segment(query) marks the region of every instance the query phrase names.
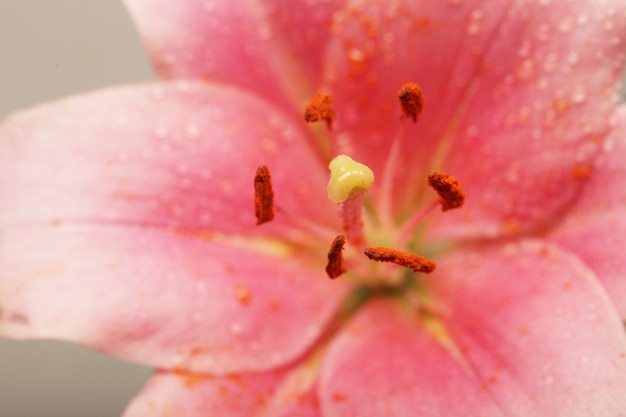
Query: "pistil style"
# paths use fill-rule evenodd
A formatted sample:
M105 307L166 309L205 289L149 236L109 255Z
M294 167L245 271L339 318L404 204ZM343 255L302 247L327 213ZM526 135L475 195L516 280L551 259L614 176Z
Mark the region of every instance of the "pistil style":
M374 180L374 175L371 169L365 165L357 162L345 155L339 155L330 162L329 167L331 173L327 189L328 197L333 203L341 204L344 230L348 240L353 245L360 246L364 244L362 215L363 205L363 196L372 185Z

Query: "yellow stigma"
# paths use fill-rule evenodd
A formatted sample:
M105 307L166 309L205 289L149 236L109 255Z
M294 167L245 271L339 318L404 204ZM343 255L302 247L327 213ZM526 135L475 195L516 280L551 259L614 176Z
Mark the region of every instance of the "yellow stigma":
M329 167L331 173L327 188L328 198L333 202L339 204L353 197L361 195L367 191L372 186L374 179L373 171L367 166L357 162L345 155L339 155L330 162Z

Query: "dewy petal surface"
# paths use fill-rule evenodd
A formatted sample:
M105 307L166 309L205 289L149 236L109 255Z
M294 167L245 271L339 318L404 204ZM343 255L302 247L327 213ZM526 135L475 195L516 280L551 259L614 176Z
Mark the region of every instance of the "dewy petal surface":
M234 2L226 0L211 1L189 0L182 2L156 2L149 0L125 0L127 6L137 25L159 74L164 77L189 77L210 79L234 84L295 110L312 96L322 77L322 52L330 34L328 30L332 13L339 7L339 1L307 1L247 0Z
M312 258L300 248L279 243L293 237L311 243L278 213L274 222L260 227L254 226L253 183L255 167L265 163L273 169L277 199L282 208L322 224L324 214L332 218L334 208L322 210L326 167L316 162L303 136L271 106L236 89L191 82L173 82L118 88L73 98L11 116L0 125L0 301L0 333L17 338L59 338L83 343L96 349L155 366L218 372L264 369L294 358L310 346L345 294L342 284L330 285L323 271L325 259ZM309 197L321 202L315 206L301 203Z
M625 409L626 365L626 339L619 319L594 275L573 256L541 242L527 241L523 243L458 252L439 263L440 268L428 278L427 284L440 305L439 335L446 329L448 343L439 344L415 314L385 301L379 301L365 307L343 331L325 358L320 384L320 400L324 415L395 416L418 415L429 416L564 416L617 416Z
M432 195L419 196L427 170L439 170L456 175L469 196L463 210L450 213L436 230L444 236L506 233L547 221L572 201L582 184L575 174L579 166L588 163L597 148L597 141L607 130L606 122L614 106L613 92L623 69L626 2L568 1L434 1L396 2L353 0L346 5L345 12L335 14L334 37L329 45L326 74L338 113L335 146L381 173L394 135L403 123L407 125L399 158L395 192L396 206L402 206L404 214L416 206L415 198L432 199ZM396 95L401 84L409 81L420 83L425 97L425 106L417 125L402 119Z
M550 232L549 238L565 248L575 253L588 265L592 268L606 288L622 318L626 318L626 258L623 251L626 246L626 189L623 184L626 177L626 107L622 106L616 114L616 125L598 157L589 171L589 180L581 197L567 214L563 222Z
M294 359L313 344L345 295L345 286L326 279L322 265L315 268L309 267L290 253L271 252L271 247L249 248L235 244L221 244L165 231L125 226L67 225L45 230L4 233L1 248L3 269L0 273L2 308L0 334L17 338L56 338L77 342L110 354L163 369L186 369L195 372L226 373L269 369Z
M312 382L305 374L291 374L292 368L285 370L266 372L261 374L239 375L220 377L179 373L157 372L142 391L127 408L124 417L141 417L146 416L163 417L167 416L186 417L218 416L239 417L321 417L319 406Z
M0 210L0 227L4 229L73 222L119 223L173 228L194 232L247 234L261 233L285 236L295 228L286 226L285 218L277 214L277 221L262 228L255 228L253 180L257 166L267 165L272 173L277 205L313 223L332 225L337 223L334 205L325 199L327 167L317 160L300 126L292 123L271 105L235 88L194 82L179 81L113 88L64 100L10 116L0 126ZM302 204L304 201L317 201L318 205Z

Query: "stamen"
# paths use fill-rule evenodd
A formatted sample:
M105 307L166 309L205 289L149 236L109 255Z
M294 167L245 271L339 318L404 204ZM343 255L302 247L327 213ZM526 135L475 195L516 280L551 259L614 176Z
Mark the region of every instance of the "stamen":
M393 220L392 205L394 190L394 179L398 170L402 170L402 165L400 162L402 142L404 138L406 129L406 124L401 124L396 134L391 143L391 147L384 166L380 190L379 206L381 223L386 227L393 227ZM420 86L414 83L405 83L398 92L398 96L404 116L412 119L416 122L424 107L424 99Z
M347 239L342 235L338 235L334 239L328 252L328 262L325 270L328 274L329 278L334 279L338 277L343 274L346 270L343 265L343 259L342 252Z
M255 198L254 197L255 210L255 215L257 219L257 225L259 225L271 221L274 217L274 202L273 200L274 196L269 169L265 166L261 166L257 168L254 180Z
M408 83L403 85L398 93L398 97L405 117L412 118L416 123L422 111L424 103L424 97L421 88L416 83Z
M372 260L382 262L388 262L412 269L415 272L430 273L434 271L436 267L436 263L426 258L416 255L382 247L374 247L370 248L366 248L364 252L367 257Z
M328 129L332 129L332 123L335 118L335 114L332 97L330 94L316 93L310 103L305 107L304 116L305 121L308 123L316 122L323 119L327 124Z
M362 215L363 205L363 197L367 190L372 186L374 179L374 175L371 169L365 165L357 162L345 155L339 155L330 162L329 167L331 174L327 188L328 198L333 202L342 205L342 210L344 230L350 243L359 246L364 242L362 229L363 227Z
M438 194L441 198L441 203L442 211L458 208L462 206L465 198L465 194L461 188L460 185L455 177L444 173L434 172L429 174L428 179L429 184Z

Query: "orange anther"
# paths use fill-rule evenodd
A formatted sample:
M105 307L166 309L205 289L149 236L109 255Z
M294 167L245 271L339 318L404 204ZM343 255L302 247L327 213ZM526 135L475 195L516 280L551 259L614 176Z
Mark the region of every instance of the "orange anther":
M442 211L444 211L460 207L464 204L465 194L461 188L460 185L455 177L445 173L433 172L428 175L428 183L438 194L441 198L442 202Z
M421 88L416 83L408 83L403 85L398 93L398 97L405 117L411 118L416 123L422 111L424 104L424 97Z
M364 252L367 257L372 260L382 262L388 262L412 269L415 272L429 273L434 271L436 267L436 263L424 257L416 255L382 247L374 247L370 248L366 248Z
M305 108L304 114L304 118L307 123L317 122L318 120L325 120L329 129L332 127L332 123L335 118L335 114L332 97L330 94L316 93L316 94L311 101Z
M330 279L334 279L338 277L347 270L343 267L343 262L342 251L346 242L346 238L342 235L338 235L334 239L328 252L328 262L326 267L326 271Z
M272 220L274 216L273 197L274 197L269 169L265 166L259 166L254 179L255 199L254 197L255 209L255 213L257 220L257 225L263 224Z

